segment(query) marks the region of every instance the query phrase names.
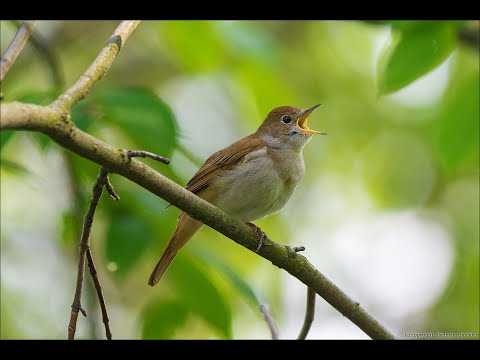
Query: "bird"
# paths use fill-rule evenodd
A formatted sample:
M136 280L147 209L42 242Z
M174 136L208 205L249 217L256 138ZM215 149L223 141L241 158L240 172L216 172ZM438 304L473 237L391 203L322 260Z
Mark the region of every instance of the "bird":
M315 134L327 135L307 127L307 119L320 104L305 110L291 106L281 106L271 110L256 132L216 152L208 158L187 184L186 189L221 209L228 214L242 221L265 237L263 231L251 222L275 213L283 208L304 176L305 168L302 152L305 146ZM183 211L178 218L176 227L149 279L148 284L152 287L158 283L177 254L203 225L200 221L195 220Z

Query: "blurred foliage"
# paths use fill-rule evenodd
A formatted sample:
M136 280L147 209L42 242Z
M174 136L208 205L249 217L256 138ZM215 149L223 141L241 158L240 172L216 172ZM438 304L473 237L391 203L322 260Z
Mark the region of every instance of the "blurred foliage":
M383 61L386 63L382 66L379 66L379 89L381 94L387 94L398 90L435 68L447 58L455 48L459 23L450 21L391 21L394 32L394 40L390 46L386 47Z
M329 132L328 141L311 142L304 153L308 171L304 187L311 190L321 174L341 174L362 187L377 211L420 209L436 211L453 220L450 230L456 259L444 292L425 312L419 331L479 331L478 218L478 213L479 93L478 52L460 44L457 37L464 21L385 21L381 25L346 21L147 21L140 25L108 73L87 98L73 108L72 119L79 128L117 147L142 149L175 159L170 166L143 160L174 181L184 185L199 165L191 159L204 159L210 154L201 152L206 148L216 150L254 130L272 107L289 104L305 108L322 102L317 128ZM153 291L145 286L149 274L172 232L179 212L162 200L114 174L110 177L121 199L117 203L103 196L95 219L92 242L106 296L117 308L135 312L137 333L129 333L146 339L232 337L240 301L251 306L250 317L261 323L257 308L264 296L280 314L281 302L274 297L284 285L269 272L263 285L245 279L255 277L262 260L211 231L202 230L173 263L164 280ZM57 55L68 84L73 83L92 61L117 23L113 22L41 22L37 27ZM98 165L62 151L73 203L58 216L57 245L73 270L76 266L76 245ZM38 54L27 46L1 87L6 100L47 104L64 90L55 88ZM30 176L14 156L20 137L26 136L46 153L59 150L46 136L1 131L2 173L19 178ZM445 87L436 98L414 105L400 95L417 86L426 94L433 91L421 82L447 62L447 84L436 81L430 87ZM279 214L260 223L263 229L281 243L290 241L285 234L296 231ZM2 300L2 338L26 337L14 322ZM15 29L2 21L2 53ZM195 95L188 96L188 84L196 84ZM2 229L2 243L9 241Z

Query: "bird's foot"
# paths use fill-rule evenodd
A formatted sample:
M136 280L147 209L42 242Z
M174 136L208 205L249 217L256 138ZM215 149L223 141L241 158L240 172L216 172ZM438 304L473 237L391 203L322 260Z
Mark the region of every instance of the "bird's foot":
M266 234L259 227L252 223L248 222L249 223L246 223L255 233L257 235L261 238L260 239L258 242L258 246L255 252L258 252L264 243L264 242L268 241L268 238Z

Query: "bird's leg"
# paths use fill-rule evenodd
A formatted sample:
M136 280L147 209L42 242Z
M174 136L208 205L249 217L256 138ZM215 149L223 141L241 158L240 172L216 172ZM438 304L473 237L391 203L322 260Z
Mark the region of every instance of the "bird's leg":
M268 240L268 238L267 236L259 227L252 223L249 222L245 224L248 225L255 233L257 235L261 238L260 239L258 242L258 246L255 252L258 252L262 246L264 242L264 240Z

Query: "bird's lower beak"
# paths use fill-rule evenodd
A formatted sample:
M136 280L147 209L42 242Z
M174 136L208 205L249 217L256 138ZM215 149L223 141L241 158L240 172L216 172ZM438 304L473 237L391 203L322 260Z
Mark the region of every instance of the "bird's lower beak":
M317 131L315 130L309 129L307 125L307 120L308 118L315 109L321 105L319 104L309 109L304 111L304 112L299 118L297 122L297 126L299 127L302 132L302 133L310 135L319 134L326 135L326 133Z

